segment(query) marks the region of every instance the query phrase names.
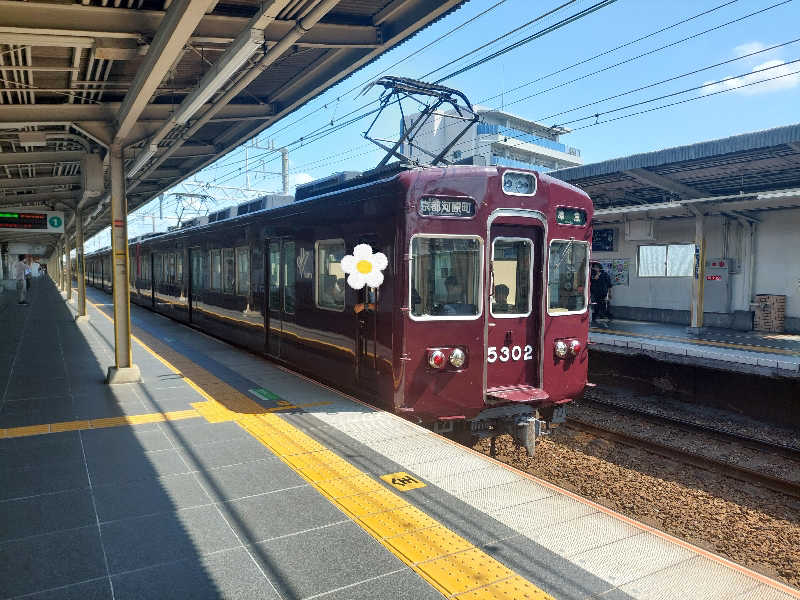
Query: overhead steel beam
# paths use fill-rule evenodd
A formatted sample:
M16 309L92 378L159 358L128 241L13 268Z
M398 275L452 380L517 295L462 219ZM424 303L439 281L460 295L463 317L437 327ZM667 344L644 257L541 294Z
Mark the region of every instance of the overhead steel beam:
M627 175L646 185L655 187L680 195L681 197L691 199L702 198L705 194L695 188L686 185L664 176L655 173L646 169L632 169L623 172Z
M136 74L131 88L126 95L119 110L115 139L121 142L127 139L134 125L144 111L155 91L177 58L183 51L184 46L205 14L212 0L175 0L171 5L155 36L145 57Z
M104 103L102 104L68 104L48 105L45 111L41 105L0 105L0 128L14 128L40 124L67 124L81 122L99 122L114 123L121 103ZM270 116L274 114L276 108L271 104L231 104L218 109L215 114L222 118L245 118ZM144 109L139 121L165 121L174 113L175 107L167 104L150 104ZM204 104L202 109L209 110L213 104Z
M43 151L41 152L30 152L0 153L0 165L18 165L41 164L71 162L79 162L86 152L79 151L69 151L51 152Z
M0 198L3 190L16 189L34 188L67 185L79 185L81 182L81 176L56 176L52 177L19 178L5 179L0 179Z
M461 0L442 0L433 11L428 3L421 0L415 2L409 2L409 8L402 13L399 21L385 22L384 27L393 33L379 48L363 53L357 57L346 52L341 55L349 59L346 65L340 68L335 61L329 64L324 72L317 71L317 77L309 78L307 85L298 90L297 95L290 100L280 104L280 108L274 117L256 127L247 129L236 128L236 136L226 136L225 143L220 143L220 154L224 154L244 143L309 101L366 64L374 60L381 54L439 18L459 4ZM186 174L184 179L193 175L212 162L212 159L199 164Z
M49 205L59 202L67 202L71 204L77 202L80 197L80 192L76 190L74 191L60 191L45 193L22 194L4 195L0 194L0 205L5 206L29 206L34 204Z
M88 7L76 4L48 4L45 11L40 3L24 3L11 0L0 0L0 33L6 34L19 33L54 35L67 35L89 39L108 38L145 40L153 37L166 17L164 12L143 10L127 11L112 8ZM296 41L296 46L343 47L351 46L374 47L380 43L380 28L370 25L337 24L319 23L314 29L307 32ZM230 43L247 25L249 18L205 14L192 35L193 40L217 43ZM296 25L296 20L275 20L265 29L265 39L268 43L281 41ZM423 2L425 10L430 10L430 2ZM201 1L204 6L211 5L205 0ZM174 1L167 12L173 9ZM452 4L448 1L442 5Z

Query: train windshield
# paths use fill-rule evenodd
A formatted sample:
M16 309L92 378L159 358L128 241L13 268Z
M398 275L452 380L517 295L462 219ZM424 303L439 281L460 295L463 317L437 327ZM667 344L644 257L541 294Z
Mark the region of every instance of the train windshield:
M473 236L456 237L438 237L416 236L412 240L411 265L411 313L412 317L441 319L476 318L481 314L481 239Z
M551 314L560 314L580 312L586 308L586 290L588 255L588 243L571 240L552 240L550 248L548 290L548 309Z

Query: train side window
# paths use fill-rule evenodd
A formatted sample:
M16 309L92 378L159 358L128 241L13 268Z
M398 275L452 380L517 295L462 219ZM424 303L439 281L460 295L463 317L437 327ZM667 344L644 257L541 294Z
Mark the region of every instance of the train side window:
M587 291L588 243L571 240L552 240L550 246L548 277L548 313L558 315L584 312L587 306Z
M291 314L295 313L296 293L295 286L297 266L296 265L296 245L294 241L288 241L284 243L284 312Z
M176 260L175 275L176 279L176 283L181 284L183 281L183 253L181 252L175 255Z
M237 287L237 294L241 295L245 295L249 294L250 288L250 272L249 247L240 247L236 249L236 263L237 275L236 279Z
M235 267L234 250L231 248L227 248L222 250L223 260L223 271L224 293L234 293L235 287L235 282L236 274Z
M153 262L154 266L154 283L158 284L163 281L163 254L155 254Z
M190 253L191 257L192 292L196 293L203 289L203 256L199 249L195 252L194 248Z
M269 286L269 304L271 309L278 311L280 310L280 242L271 242L269 250L269 267L270 271Z
M316 243L316 306L328 310L344 311L345 303L345 275L341 268L340 263L346 252L344 240L340 239L322 240Z
M166 258L167 258L166 265L166 277L165 279L167 283L175 283L176 267L176 258L174 253L169 253Z
M221 249L215 249L210 251L211 273L211 289L217 291L221 291L222 287L222 268Z
M531 263L532 259L532 244L530 239L522 238L504 238L498 237L493 241L492 255L493 291L491 306L491 315L500 318L526 316L530 314L532 309L531 299L532 275Z
M477 319L482 311L482 239L476 236L443 236L415 235L411 241L410 288L410 316L415 319Z

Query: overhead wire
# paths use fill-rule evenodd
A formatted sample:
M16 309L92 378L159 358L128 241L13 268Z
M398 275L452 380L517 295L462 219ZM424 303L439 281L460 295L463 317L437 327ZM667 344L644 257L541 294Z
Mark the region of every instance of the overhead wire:
M663 45L610 65L601 68L568 81L513 101L505 104L512 105L542 94L565 86L664 50L678 45L720 29L742 21L791 2L793 0L783 0L760 9L693 34ZM625 43L562 68L513 88L520 89L530 84L563 72L581 64L585 63L663 32L735 3L739 0L728 0L728 1L708 9ZM300 137L289 145L304 145L313 143L375 113L374 109L326 130ZM237 177L239 173L230 171L222 176L226 178L223 182L229 181ZM490 100L498 97L496 95L488 98Z

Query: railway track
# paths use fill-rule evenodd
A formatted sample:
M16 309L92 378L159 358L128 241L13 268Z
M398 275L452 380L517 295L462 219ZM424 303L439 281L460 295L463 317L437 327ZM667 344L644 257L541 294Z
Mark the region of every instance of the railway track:
M628 446L643 449L676 461L698 468L720 472L732 478L761 486L800 499L800 483L783 479L731 463L715 459L641 437L610 429L578 419L570 417L566 423L567 427Z
M644 417L655 423L680 427L685 430L690 430L703 433L717 440L729 443L734 442L755 450L777 454L788 459L800 462L800 448L784 443L766 440L695 422L689 419L662 415L645 409L585 396L581 402L587 404L594 404L606 408L623 411L629 414L633 414Z

